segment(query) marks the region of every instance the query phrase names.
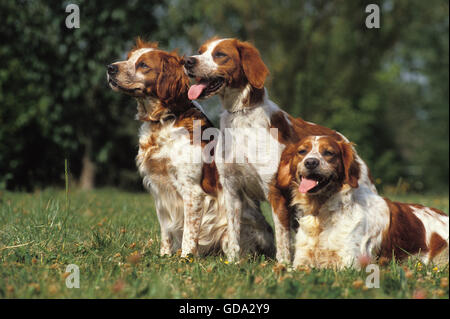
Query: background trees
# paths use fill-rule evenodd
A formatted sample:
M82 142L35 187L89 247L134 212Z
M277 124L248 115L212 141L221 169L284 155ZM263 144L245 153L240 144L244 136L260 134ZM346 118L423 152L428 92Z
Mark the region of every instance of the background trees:
M366 159L380 186L401 184L417 191L448 191L448 108L449 10L447 1L380 1L381 29L366 29L364 25L366 1L315 1L311 0L183 1L121 1L78 1L81 13L81 29L71 30L64 27L66 3L41 1L4 1L0 4L1 38L0 61L0 187L29 189L60 183L64 169L64 157L69 159L74 177L78 179L91 173L95 176L95 185L111 185L136 188L140 187L134 164L137 124L132 120L135 112L134 100L109 91L105 79L105 65L122 57L137 34L158 42L167 49L179 48L180 53L192 54L205 39L216 34L249 40L258 47L271 72L267 85L271 98L291 114L337 129L355 142L362 157ZM206 103L211 117L218 117L217 99ZM87 178L83 186L90 187L94 180Z

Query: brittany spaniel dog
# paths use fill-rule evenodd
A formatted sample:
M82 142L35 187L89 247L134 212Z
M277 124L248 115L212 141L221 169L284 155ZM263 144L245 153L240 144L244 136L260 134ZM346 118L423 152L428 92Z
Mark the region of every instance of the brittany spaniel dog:
M147 43L138 39L135 48L130 51L126 60L110 64L107 68L107 78L111 89L133 96L137 101L137 117L142 123L139 133L139 149L136 161L145 186L154 197L161 233L161 244L160 253L170 255L181 248L181 256L210 254L227 250L228 242L226 212L219 203L222 196L222 187L218 180L218 174L214 161L204 161L202 155L207 141L201 140L202 133L213 127L199 106L188 99L189 79L184 72L181 58L175 52L169 53L158 49L156 43ZM273 232L257 208L247 206L243 214L243 225L240 243L246 252L257 253L274 254Z
M282 196L289 212L289 218L297 221L297 232L295 240L295 254L293 267L302 266L340 268L354 266L360 268L359 261L381 257L390 259L394 256L399 260L415 255L424 262L449 263L449 217L440 210L419 205L393 202L359 186L361 167L351 144L337 136L308 136L297 143L289 144L283 151L277 176L273 183L272 191L279 191L276 196Z
M305 136L313 134L339 134L332 130L291 116L282 110L270 100L264 87L268 71L257 49L249 43L233 39L223 39L213 38L202 45L197 55L186 58L184 66L187 74L197 82L189 88L188 98L194 100L219 95L225 112L221 115L220 124L222 141L217 144L216 161L221 185L223 185L229 231L229 249L227 253L229 259L234 260L240 253L239 239L242 211L247 202L253 201L253 207L269 197L269 186L277 171L281 153L286 144L296 141ZM278 262L291 262L290 241L290 220L286 218L285 205L280 204L273 207L272 213L275 227L277 251L276 255ZM358 183L369 192L377 193L371 181L367 167L357 155L356 158L361 172ZM254 158L255 147L257 153L264 156ZM259 136L258 143L254 143L256 134Z

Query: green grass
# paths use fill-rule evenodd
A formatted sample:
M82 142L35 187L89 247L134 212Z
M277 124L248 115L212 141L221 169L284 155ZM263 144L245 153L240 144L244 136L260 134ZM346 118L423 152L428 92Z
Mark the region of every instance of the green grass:
M153 201L149 195L121 192L111 188L89 192L74 191L69 194L67 203L64 191L48 190L31 194L0 192L0 298L409 298L420 295L430 298L449 298L448 267L436 270L431 266L419 266L413 259L401 265L394 262L381 267L380 289L366 289L364 284L367 272L350 269L341 271L306 269L301 271L285 272L272 260L248 257L239 264L227 264L221 256L183 260L176 256L159 257L159 227L154 210ZM398 196L391 199L421 203L449 211L448 196L417 196ZM68 289L65 284L65 272L67 264L77 264L80 269L80 288ZM264 205L265 215L270 219L269 207Z

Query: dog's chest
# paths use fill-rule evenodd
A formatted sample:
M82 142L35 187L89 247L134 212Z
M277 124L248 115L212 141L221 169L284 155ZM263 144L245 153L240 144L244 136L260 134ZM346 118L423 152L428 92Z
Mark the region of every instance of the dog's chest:
M175 191L174 182L177 178L178 167L187 164L192 160L188 157L191 150L189 136L179 128L172 124L160 125L153 125L147 122L141 126L139 137L139 151L136 160L139 171L145 182L151 182L151 189L155 190L155 187L162 188L166 190Z
M251 184L252 186L259 185L265 197L268 192L268 186L278 168L280 158L284 145L279 143L277 130L270 127L270 120L265 110L261 107L247 112L233 113L226 112L222 115L221 122L221 129L223 133L223 143L219 144L225 151L218 154L224 154L224 163L231 164L235 173L234 176L240 176L240 184Z
M349 251L352 251L358 243L353 240L354 234L358 226L359 222L350 218L352 216L343 216L342 211L334 212L331 215L329 211L324 214L320 213L317 215L307 214L298 217L299 228L296 237L296 253L304 256L303 258L307 260L307 264L319 267L328 266L334 266L342 263L349 255Z

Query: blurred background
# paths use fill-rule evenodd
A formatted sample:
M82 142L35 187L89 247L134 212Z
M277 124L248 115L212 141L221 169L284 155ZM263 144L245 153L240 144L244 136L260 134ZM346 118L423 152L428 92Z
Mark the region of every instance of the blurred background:
M0 9L0 189L31 191L48 187L64 187L64 159L69 161L71 182L82 189L110 186L128 190L142 190L141 180L135 167L138 123L134 119L137 104L132 98L113 92L107 85L105 78L107 64L125 57L137 35L160 43L160 47L188 55L196 52L201 43L212 36L235 37L252 42L259 50L271 73L266 84L271 99L291 114L340 131L357 144L358 153L368 162L379 189L388 192L448 193L449 155L449 0L413 1L409 0L381 1L262 0L196 1L183 0L79 1L1 0ZM367 29L365 8L368 3L377 3L381 9L381 29ZM80 6L80 29L69 29L65 27L66 7L70 2ZM213 99L205 103L209 116L217 121L220 109L218 99Z

